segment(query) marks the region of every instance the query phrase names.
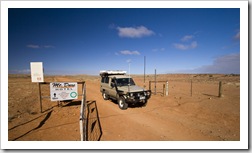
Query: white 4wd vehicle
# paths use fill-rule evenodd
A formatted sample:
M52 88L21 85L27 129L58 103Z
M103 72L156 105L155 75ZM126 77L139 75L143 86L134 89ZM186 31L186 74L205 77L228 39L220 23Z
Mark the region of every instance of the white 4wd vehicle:
M123 110L128 108L128 104L130 103L135 104L140 103L143 105L141 106L146 106L148 100L151 96L151 92L150 90L146 90L136 85L131 77L126 75L126 71L100 71L101 81L100 91L101 91L104 100L108 100L109 98L115 100L117 100L119 108Z

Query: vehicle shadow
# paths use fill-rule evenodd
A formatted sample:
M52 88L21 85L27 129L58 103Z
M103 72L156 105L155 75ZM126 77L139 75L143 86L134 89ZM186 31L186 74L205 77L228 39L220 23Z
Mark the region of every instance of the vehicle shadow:
M132 104L128 104L128 107L131 108L135 108L144 107L149 103L147 102L146 104L140 103Z
M87 141L100 141L100 139L102 135L102 130L100 122L99 115L96 103L96 101L87 101L87 125L86 123L87 128L86 132L87 138L86 136Z
M130 103L128 104L128 108L133 108L146 107L144 106L148 105L148 101L146 104L144 104L140 102L138 103ZM117 100L109 99L110 101L117 105L118 105L118 104Z

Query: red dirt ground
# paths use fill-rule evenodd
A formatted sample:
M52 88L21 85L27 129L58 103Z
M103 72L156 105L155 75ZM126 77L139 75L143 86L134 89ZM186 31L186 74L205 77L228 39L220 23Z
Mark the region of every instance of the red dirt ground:
M85 75L73 76L46 76L44 81L49 82L86 81L86 94L88 103L87 112L88 116L87 129L88 130L87 137L88 141L112 141L117 140L136 141L140 140L147 141L169 141L176 140L180 141L184 140L191 141L212 141L218 141L222 140L229 141L240 141L240 76L235 75L205 74L171 74L169 75L158 75L156 80L163 81L168 80L169 84L169 92L168 96L163 95L163 83L157 83L156 96L153 93L146 107L131 106L126 110L120 110L117 104L111 100L105 101L102 97L100 91L100 80L99 76L89 76ZM20 75L9 75L8 82L8 137L9 141L80 141L80 127L79 123L81 102L80 104L80 99L72 102L62 102L60 107L56 102L52 102L48 99L44 98L42 102L42 113L40 113L40 107L38 97L38 83L31 83L30 76ZM144 86L143 80L143 76L133 76L137 85ZM49 85L42 85L42 96L49 96ZM149 80L154 80L154 75L147 75L145 86L149 89ZM219 89L219 81L222 81L222 98L218 97ZM152 90L154 93L154 84L151 85ZM192 96L191 93L191 79L192 81Z

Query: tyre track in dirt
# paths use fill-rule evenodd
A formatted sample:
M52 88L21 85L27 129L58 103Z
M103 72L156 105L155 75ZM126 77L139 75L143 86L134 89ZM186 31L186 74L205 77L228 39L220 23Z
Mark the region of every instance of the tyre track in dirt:
M213 140L214 138L207 136L202 135L200 131L196 129L196 130L186 126L186 125L181 122L179 122L178 116L174 115L174 111L171 109L166 109L174 107L160 102L155 102L155 98L151 98L148 103L146 107L129 108L126 110L120 110L118 106L110 100L104 101L99 90L99 82L87 82L87 98L96 99L99 111L99 113L103 134L101 140L164 140ZM159 114L166 114L166 115L161 118ZM186 117L180 115L179 117Z
M188 97L187 99L176 96L170 95L167 97L160 97L160 95L152 96L146 107L130 107L126 110L120 110L117 104L110 100L106 101L102 98L100 90L100 81L90 79L86 81L87 87L87 100L96 100L99 112L100 120L103 133L101 140L181 140L226 140L227 138L231 140L237 140L239 134L236 130L240 126L233 128L228 127L228 125L233 126L239 117L235 116L226 116L223 119L223 108L221 112L213 112L209 110L209 106L216 110L216 105L224 105L225 98L212 100L207 97L201 97L196 101L194 96L193 98ZM217 124L224 121L225 125ZM227 122L231 120L230 124ZM224 101L221 104L220 101Z

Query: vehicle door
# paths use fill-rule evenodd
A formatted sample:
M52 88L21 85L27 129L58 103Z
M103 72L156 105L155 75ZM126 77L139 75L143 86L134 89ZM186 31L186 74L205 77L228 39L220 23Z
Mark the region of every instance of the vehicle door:
M117 93L116 86L116 78L110 78L109 89L109 95L114 98L116 98Z

